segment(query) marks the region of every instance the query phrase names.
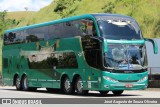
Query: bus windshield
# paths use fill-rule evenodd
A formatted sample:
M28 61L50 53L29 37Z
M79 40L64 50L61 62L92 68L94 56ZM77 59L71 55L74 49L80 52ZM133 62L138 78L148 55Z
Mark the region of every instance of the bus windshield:
M110 68L122 70L127 70L131 69L129 70L139 69L143 69L143 67L146 67L147 63L146 57L146 53L145 46L143 45L136 45L122 44L124 45L116 44L109 44L108 47L108 52L104 54L106 55L104 56L105 62L105 66Z
M123 39L128 40L141 39L141 33L138 25L134 20L130 20L114 19L104 19L102 20L98 20L98 22L100 30L102 36L107 39L120 40L122 39L123 41Z

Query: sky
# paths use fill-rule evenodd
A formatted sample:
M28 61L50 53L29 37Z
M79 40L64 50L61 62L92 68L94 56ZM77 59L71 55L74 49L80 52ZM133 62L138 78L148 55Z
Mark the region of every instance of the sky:
M8 12L19 11L25 11L25 7L29 8L28 9L28 11L37 11L46 6L50 4L53 0L0 0L0 11L2 11L7 10Z

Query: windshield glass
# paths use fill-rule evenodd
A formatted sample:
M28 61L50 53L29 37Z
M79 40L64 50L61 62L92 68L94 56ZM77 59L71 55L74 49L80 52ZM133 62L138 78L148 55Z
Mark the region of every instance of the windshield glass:
M107 18L103 17L105 18L99 18L98 21L99 26L101 34L104 38L108 39L119 40L123 39L128 40L141 39L141 33L139 27L136 22L132 19L133 20L125 19L116 18L114 19Z
M143 45L133 45L123 44L125 45L117 44L109 44L108 47L108 52L104 54L106 55L104 56L105 62L105 66L110 68L122 70L137 69L141 69L147 65L146 54L145 46Z

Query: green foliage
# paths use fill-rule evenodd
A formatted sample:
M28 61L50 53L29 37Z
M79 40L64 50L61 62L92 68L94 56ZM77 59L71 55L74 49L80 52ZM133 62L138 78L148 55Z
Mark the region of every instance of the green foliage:
M78 2L82 1L80 0L57 0L55 1L56 5L56 8L55 6L54 12L58 13L58 15L59 13L62 18L67 17L74 13L76 10L78 6L78 4L77 6Z
M50 5L43 8L39 11L34 13L35 14L29 13L28 18L27 16L23 19L21 21L19 17L18 20L15 18L8 18L11 19L16 19L16 22L12 21L10 21L8 26L14 27L14 25L18 24L18 27L23 26L49 21L71 16L84 14L89 13L114 13L126 15L133 17L139 24L142 30L144 37L148 37L151 38L156 37L160 37L160 12L159 13L160 1L158 0L54 0Z
M2 35L2 34L6 28L6 20L5 22L6 13L8 12L4 11L2 12L0 12L0 35Z
M102 7L102 8L105 14L106 13L114 13L113 9L115 8L115 4L113 2L109 2Z
M2 35L4 31L5 30L9 28L11 28L16 26L22 21L17 21L14 19L6 19L7 13L6 9L5 11L1 12L0 13L0 35Z
M156 36L160 38L160 18L155 26L154 33L154 35L158 35Z

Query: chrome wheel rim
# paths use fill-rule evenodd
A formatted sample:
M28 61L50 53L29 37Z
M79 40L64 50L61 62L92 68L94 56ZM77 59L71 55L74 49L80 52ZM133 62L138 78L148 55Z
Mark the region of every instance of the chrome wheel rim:
M77 91L82 92L83 85L81 80L80 78L77 82Z
M18 90L20 87L20 80L18 76L16 79L16 86Z
M64 83L65 90L68 91L69 91L70 87L70 82L68 78L67 78Z
M24 88L27 89L28 87L28 81L26 76L24 79Z

